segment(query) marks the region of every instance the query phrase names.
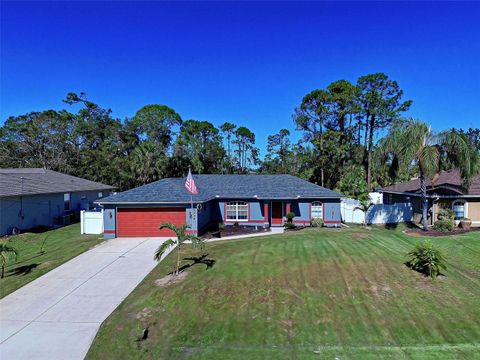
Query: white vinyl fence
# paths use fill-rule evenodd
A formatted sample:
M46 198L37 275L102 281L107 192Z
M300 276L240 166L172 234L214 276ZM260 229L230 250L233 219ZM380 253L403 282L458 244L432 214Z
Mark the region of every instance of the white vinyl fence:
M81 224L81 234L102 234L104 230L103 214L103 210L99 211L86 211L82 210L80 214Z
M411 203L396 203L391 205L381 204L375 204L370 207L367 213L367 224L389 224L412 221L413 215L413 209ZM360 202L354 199L347 198L342 199L341 206L342 221L348 223L363 224L365 216L364 211L358 208Z

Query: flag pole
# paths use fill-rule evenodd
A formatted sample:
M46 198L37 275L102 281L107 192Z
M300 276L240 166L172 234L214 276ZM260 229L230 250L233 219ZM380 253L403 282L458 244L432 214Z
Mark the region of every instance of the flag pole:
M193 211L193 197L191 192L190 196L191 200L191 208ZM189 174L191 174L191 168L189 165ZM193 175L192 176L193 178Z

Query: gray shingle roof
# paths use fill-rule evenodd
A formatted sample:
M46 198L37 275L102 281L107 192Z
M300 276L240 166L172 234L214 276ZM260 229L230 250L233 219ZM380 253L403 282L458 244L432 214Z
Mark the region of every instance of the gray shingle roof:
M41 168L19 168L17 169L0 169L0 197L51 193L84 191L103 190L109 190L114 187L107 185L49 170Z
M479 174L473 178L468 189L464 189L463 182L459 169L454 169L440 172L439 175L434 184L429 180L427 180L427 190L430 190L441 187L451 187L464 194L465 195L480 195L480 174ZM412 180L392 185L381 189L381 191L388 192L396 192L400 193L407 192L413 193L420 192L420 179L418 178Z
M216 198L251 199L257 197L261 199L287 199L308 198L341 198L340 194L291 175L193 175L199 191L199 195L193 195L193 202L204 202ZM96 202L100 203L190 203L190 195L184 186L185 178L166 178L137 188L113 195Z

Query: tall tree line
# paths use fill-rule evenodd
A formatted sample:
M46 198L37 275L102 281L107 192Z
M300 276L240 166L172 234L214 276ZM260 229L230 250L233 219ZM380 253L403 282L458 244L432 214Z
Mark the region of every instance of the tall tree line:
M255 134L247 127L226 123L218 128L210 122L190 119L184 121L175 110L165 105L154 104L145 106L138 110L133 117L122 121L112 117L111 110L102 108L97 104L87 99L86 94L69 93L63 101L68 105L81 106L78 112L48 110L9 117L0 129L0 167L42 167L100 182L113 185L120 191L151 182L166 177L185 176L190 166L194 173L218 174L223 173L246 173L259 164L258 149L255 145Z
M155 104L142 106L133 117L122 120L114 118L111 111L89 100L85 94L68 93L64 101L68 109L58 111L50 110L9 117L0 129L0 167L42 167L113 185L120 191L151 182L161 178L185 176L190 166L194 173L225 174L263 173L267 174L288 173L336 190L346 195L358 197L374 188L384 186L419 175L418 168L398 158L395 153L383 151L392 129L398 129L411 120L402 118L413 102L403 99L403 91L397 82L381 72L360 77L355 84L345 80L334 81L324 88L314 89L302 98L293 115L293 124L302 137L293 143L291 133L286 127L268 136L265 156L260 160L260 151L256 144L257 137L253 131L242 125L228 122L216 126L210 122L191 119L185 120L173 109L165 105ZM451 131L464 136L476 151L480 151L480 129L452 129ZM446 155L453 152L442 151L444 155L440 165L442 169L453 168L457 160ZM75 114L68 106L81 107Z

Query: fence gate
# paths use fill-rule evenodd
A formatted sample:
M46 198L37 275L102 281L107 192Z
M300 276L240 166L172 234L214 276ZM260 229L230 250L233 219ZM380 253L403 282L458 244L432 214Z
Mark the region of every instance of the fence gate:
M102 234L104 229L103 216L103 209L100 211L88 211L82 210L80 214L81 222L81 234Z

